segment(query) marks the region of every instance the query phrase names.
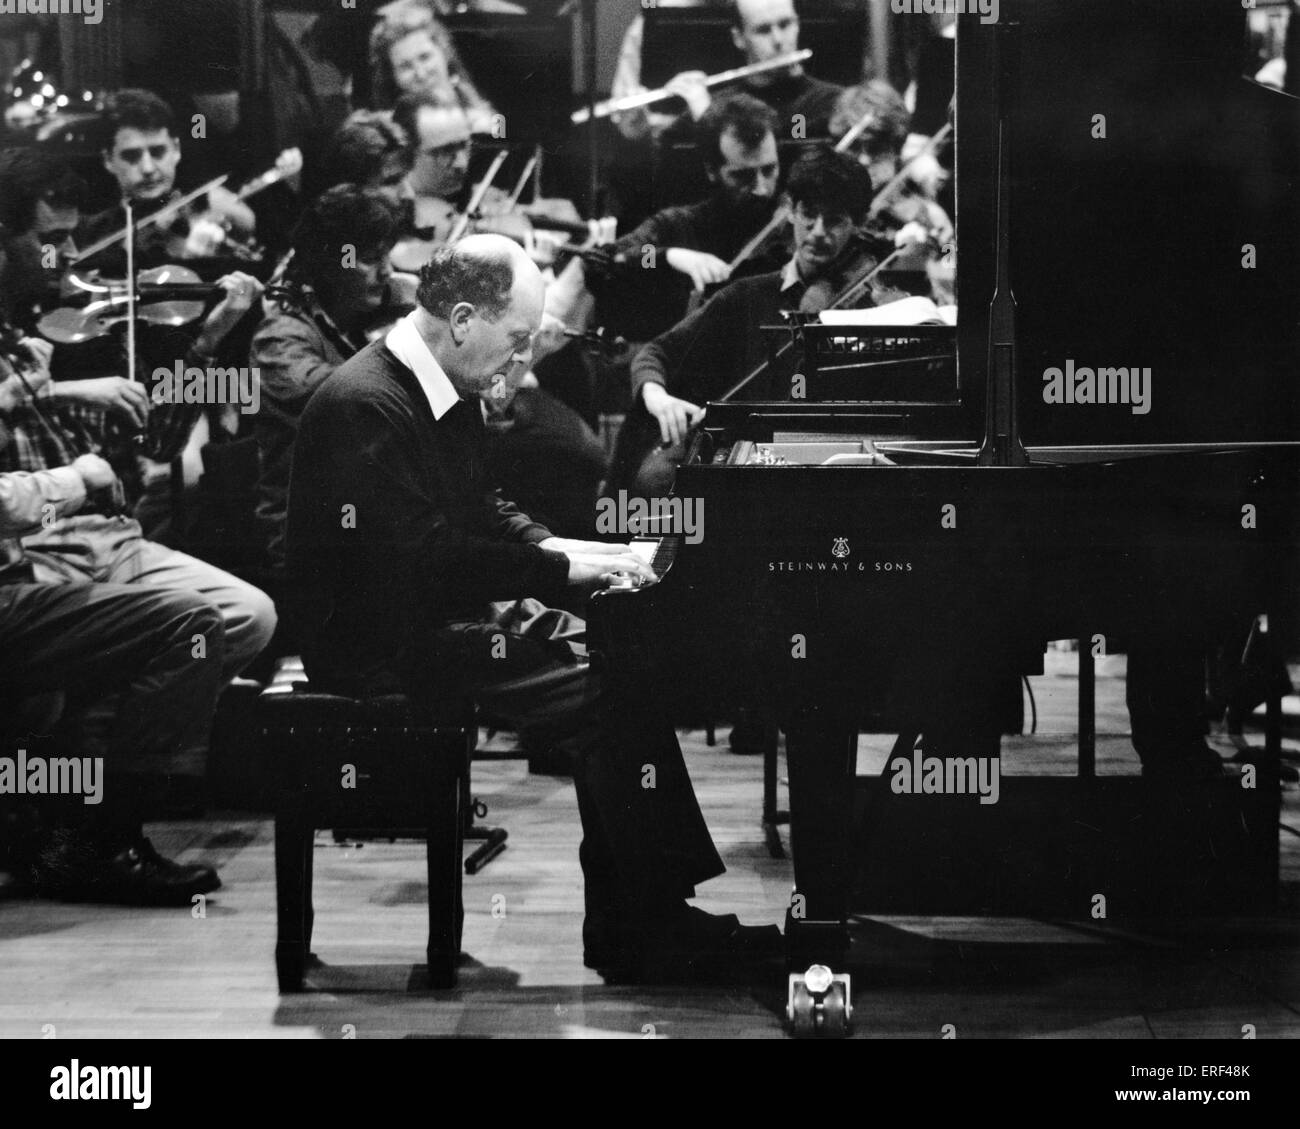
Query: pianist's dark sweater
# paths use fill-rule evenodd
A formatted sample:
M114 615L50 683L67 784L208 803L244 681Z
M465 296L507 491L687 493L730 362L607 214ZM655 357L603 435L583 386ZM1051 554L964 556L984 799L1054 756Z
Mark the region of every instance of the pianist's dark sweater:
M307 674L322 689L359 694L409 690L411 674L435 664L446 626L483 620L488 602L532 596L546 602L558 602L567 584L568 558L537 547L550 533L489 489L483 468L484 423L478 401L461 400L437 421L414 374L379 340L346 361L316 390L301 417L290 482L287 549L294 627L301 634Z
M783 324L781 311L797 309L805 288L799 283L781 293L781 272L774 272L736 281L719 292L707 304L646 345L633 360L631 373L634 404L641 404L641 387L648 382L662 383L671 394L701 405L721 395L770 356L759 326ZM746 400L788 398L797 353L793 351L739 397Z

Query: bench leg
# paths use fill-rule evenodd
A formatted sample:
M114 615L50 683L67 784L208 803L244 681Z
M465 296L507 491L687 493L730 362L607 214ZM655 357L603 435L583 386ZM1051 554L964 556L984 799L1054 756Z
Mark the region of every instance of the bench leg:
M301 991L310 941L312 911L310 901L313 830L308 827L300 810L282 809L277 813L275 823L275 857L277 904L277 938L275 955L279 989L282 994Z
M429 898L429 935L427 951L427 962L431 986L439 989L455 987L463 926L462 875L463 826L461 770L457 764L446 765L445 775L440 774L426 835Z

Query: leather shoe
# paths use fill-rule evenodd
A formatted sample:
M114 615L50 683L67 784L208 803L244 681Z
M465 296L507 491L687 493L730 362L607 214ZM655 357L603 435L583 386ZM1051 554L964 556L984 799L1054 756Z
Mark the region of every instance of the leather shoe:
M746 982L783 968L784 944L778 926L743 926L734 915L713 915L683 904L643 918L640 927L589 920L584 925L584 963L599 972L607 983L648 985L719 984Z
M194 895L210 893L222 884L215 870L206 864L178 864L159 855L148 838L143 838L111 855L89 853L84 841L64 838L51 849L42 852L33 869L38 894L63 900L146 906L189 906Z

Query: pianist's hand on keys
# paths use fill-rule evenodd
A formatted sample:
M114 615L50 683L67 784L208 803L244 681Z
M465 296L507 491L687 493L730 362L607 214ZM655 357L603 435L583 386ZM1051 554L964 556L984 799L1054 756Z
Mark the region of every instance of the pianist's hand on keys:
M585 591L625 584L629 576L634 585L651 584L656 581L655 573L643 559L626 544L610 544L551 537L539 543L540 548L564 553L569 559L568 583Z

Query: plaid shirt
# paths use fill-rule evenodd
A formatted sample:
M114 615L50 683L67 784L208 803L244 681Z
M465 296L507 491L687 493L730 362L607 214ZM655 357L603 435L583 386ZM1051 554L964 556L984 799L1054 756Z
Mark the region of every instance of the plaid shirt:
M100 454L133 484L138 478L138 455L161 462L169 462L183 451L193 427L205 408L199 404L152 404L141 447L134 447L134 433L103 408L67 401L57 401L44 393L0 414L7 442L0 443L0 472L37 472L70 465L80 454ZM110 490L93 495L82 512L118 513L109 501ZM205 365L209 360L192 349L186 358L185 365ZM10 371L0 360L0 378Z

